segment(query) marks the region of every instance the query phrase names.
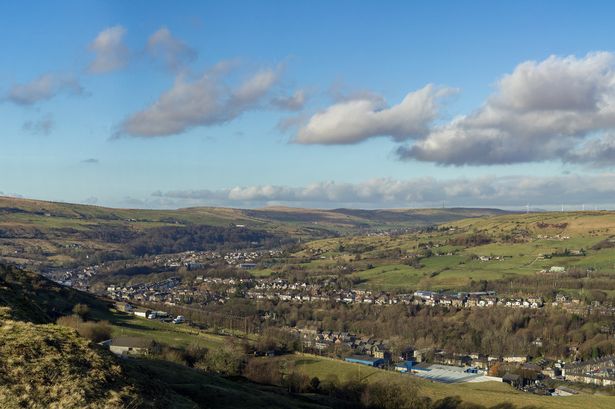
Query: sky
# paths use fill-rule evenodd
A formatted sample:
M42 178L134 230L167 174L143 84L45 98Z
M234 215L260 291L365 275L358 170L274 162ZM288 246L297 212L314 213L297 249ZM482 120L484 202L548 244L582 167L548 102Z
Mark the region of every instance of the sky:
M177 208L195 206L357 208L468 207L599 209L615 207L615 46L614 3L609 1L511 2L477 1L181 1L60 1L1 2L0 11L0 195L130 208Z

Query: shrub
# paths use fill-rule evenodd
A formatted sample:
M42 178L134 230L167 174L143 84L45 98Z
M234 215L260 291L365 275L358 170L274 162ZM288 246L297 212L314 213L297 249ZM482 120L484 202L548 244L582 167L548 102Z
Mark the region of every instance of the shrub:
M88 305L80 303L77 303L73 308L73 313L78 316L85 320L87 319L90 313L90 309Z
M59 325L75 329L79 334L81 336L95 342L100 342L111 338L112 332L112 327L108 321L101 321L97 322L91 321L84 321L77 315L59 317L56 323Z

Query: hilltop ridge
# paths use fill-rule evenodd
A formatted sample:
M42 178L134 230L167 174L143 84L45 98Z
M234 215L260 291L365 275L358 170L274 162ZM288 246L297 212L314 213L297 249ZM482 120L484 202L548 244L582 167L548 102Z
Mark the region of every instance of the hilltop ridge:
M426 209L364 210L342 209L327 210L286 208L242 209L199 207L171 210L115 209L89 205L72 204L6 197L0 197L0 260L38 270L80 265L130 257L142 251L157 253L190 250L206 250L223 246L230 248L243 248L257 244L261 246L275 246L314 239L357 234L372 231L403 231L471 217L498 215L508 213L497 209ZM179 247L168 241L168 237L206 237L210 239L196 241ZM223 239L211 241L214 236Z

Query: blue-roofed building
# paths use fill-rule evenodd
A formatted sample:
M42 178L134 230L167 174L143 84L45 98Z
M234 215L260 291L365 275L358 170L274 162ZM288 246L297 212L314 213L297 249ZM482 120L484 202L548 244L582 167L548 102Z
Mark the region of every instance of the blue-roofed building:
M395 370L399 372L404 373L408 372L411 370L414 363L413 361L407 361L402 361L396 364L395 365Z
M382 358L377 358L366 355L355 355L345 358L345 361L375 367L380 367L385 364L385 360Z

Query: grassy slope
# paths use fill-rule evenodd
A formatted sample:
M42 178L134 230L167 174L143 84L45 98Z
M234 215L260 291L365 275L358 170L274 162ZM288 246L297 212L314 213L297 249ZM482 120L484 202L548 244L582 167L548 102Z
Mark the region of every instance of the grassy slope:
M453 232L444 231L388 237L361 236L316 240L307 244L304 250L295 254L294 258L305 258L315 251L320 252L320 257L302 265L308 270L317 274L328 266L334 266L342 262L355 264L359 270L354 275L366 281L362 286L380 289L412 289L421 288L430 289L461 288L473 280L493 280L522 275L532 275L544 268L556 265L585 268L592 267L615 272L615 249L590 250L593 245L615 234L615 212L582 212L564 213L545 213L505 215L462 220L445 224L458 229ZM479 231L498 238L503 234L512 234L520 230L527 231L528 241L510 244L499 242L467 248L447 245L449 239ZM451 256L434 256L420 260L423 267L417 268L404 264L400 257L392 258L381 255L388 251L401 250L402 255L420 252L418 244L430 241L440 246L431 250L444 254L457 249L458 253ZM565 249L576 250L584 249L588 251L586 256L555 257L551 259L538 259L539 255L560 252ZM344 248L360 247L368 249L361 252L361 261L354 262L354 254L339 249L341 244ZM484 256L506 256L504 260L486 262L471 259L471 255ZM557 235L570 237L566 240L552 239ZM374 265L373 269L365 269L367 263ZM553 227L566 222L567 227ZM548 227L540 227L539 223L546 223ZM549 235L549 239L537 237Z
M329 407L335 407L335 401L324 397L309 395L290 395L280 388L260 385L242 380L232 380L195 371L183 366L169 362L148 360L131 360L126 366L128 373L132 378L137 379L138 385L147 392L157 385L152 385L152 380L164 380L164 386L191 403L198 402L200 407L216 409L237 408L271 408L288 409L292 408L313 409ZM174 408L193 407L183 403L179 405L174 401Z
M74 305L80 303L89 305L93 318L106 318L108 307L106 303L88 294L61 286L35 273L25 271L0 265L0 306L11 307L11 315L14 319L38 323L46 323L53 322L60 316L70 314Z
M132 336L146 338L162 343L170 345L184 347L190 345L197 345L212 348L220 347L229 341L229 337L210 333L192 328L185 325L176 325L169 323L165 323L155 320L149 320L118 312L114 312L110 315L109 320L113 327L113 336Z
M295 361L296 366L310 376L316 376L322 379L332 375L337 376L339 380L355 379L359 376L368 383L378 380L407 382L408 384L419 385L419 392L435 400L448 396L459 396L465 401L482 404L488 406L504 402L510 402L518 406L533 405L547 409L607 409L615 407L615 397L584 394L568 397L544 397L520 392L505 384L496 382L453 384L445 384L428 381L405 374L396 373L331 359L305 355L306 356L297 355L290 357L283 357L278 359L289 359Z
M342 234L354 234L365 229L395 229L429 225L457 220L462 218L498 214L503 211L488 209L427 209L405 210L351 210L347 209L323 210L278 207L253 210L205 207L167 210L114 209L95 206L60 203L4 197L0 196L0 257L11 263L37 265L41 263L62 266L76 259L75 253L108 252L121 249L120 244L108 241L109 231L135 233L163 226L208 225L213 226L245 225L249 228L266 230L271 233L307 240ZM75 239L75 232L88 233L88 238ZM78 251L73 249L75 245L80 246Z
M217 348L230 342L229 337L210 334L181 325L168 324L127 315L108 308L108 304L89 295L56 284L36 274L0 265L0 407L9 409L21 407L71 409L167 408L176 409L199 408L307 408L334 407L336 403L321 397L289 395L284 389L257 385L246 381L240 382L202 373L180 365L156 360L123 361L79 336L74 330L51 324L40 324L54 321L59 314L69 314L75 302L90 305L92 318L109 320L113 324L114 335L129 335L152 339L174 346L196 345Z
M244 381L235 381L212 375L208 375L174 363L148 359L120 361L109 352L91 344L70 329L50 324L41 325L9 320L0 320L0 355L2 362L0 369L0 407L9 409L23 407L35 408L82 409L159 408L181 409L194 408L299 408L312 409L334 406L334 402L318 397L290 395L280 388L262 386Z
M89 342L78 336L73 330L53 325L37 325L18 321L0 320L0 356L2 360L0 367L0 407L7 408L27 407L32 408L112 408L137 407L142 401L138 393L131 385L115 358L110 353L93 348Z
M0 196L0 225L23 225L34 224L40 227L64 227L87 228L88 224L94 222L121 223L129 221L137 228L146 228L154 225L175 224L201 224L225 226L229 224L245 224L249 227L261 227L274 230L286 227L290 230L295 230L299 227L310 226L315 229L334 230L370 227L404 227L421 226L458 220L464 218L506 213L496 209L404 209L382 210L362 210L342 209L328 210L276 207L249 210L226 208L204 207L169 210L117 209L86 205L81 205L4 197Z

